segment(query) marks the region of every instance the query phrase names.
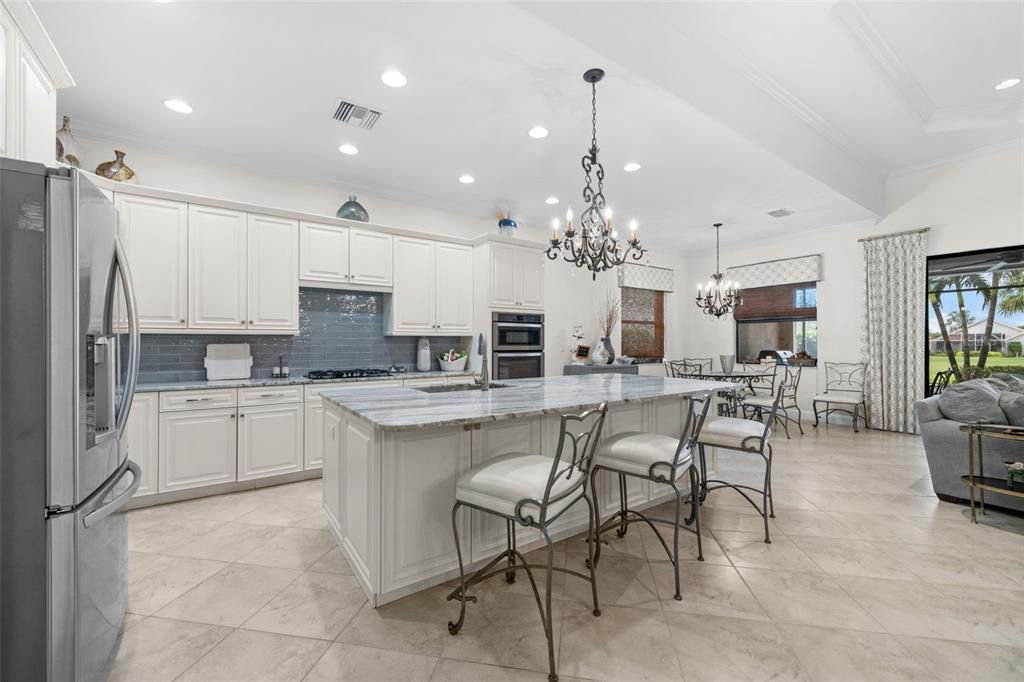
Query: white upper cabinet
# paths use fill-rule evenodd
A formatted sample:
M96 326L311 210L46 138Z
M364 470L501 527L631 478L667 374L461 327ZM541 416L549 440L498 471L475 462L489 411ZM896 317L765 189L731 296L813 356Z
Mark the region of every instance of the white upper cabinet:
M488 246L490 250L489 269L490 293L490 302L492 306L507 307L515 307L518 303L516 288L516 247L505 244L492 243Z
M394 256L395 266L394 289L391 299L393 319L392 332L397 333L419 333L428 334L436 332L435 241L399 236L394 239Z
M300 224L300 279L327 283L344 284L349 282L350 241L349 228L342 226L326 225L303 221Z
M451 335L468 335L473 333L473 266L472 247L442 242L437 242L435 250L436 300L436 321L438 332Z
M490 305L497 308L543 309L544 303L544 252L533 248L500 243L489 243L489 267Z
M363 285L387 287L393 286L393 238L391 234L353 227L350 232L349 283Z
M57 89L72 86L74 82L29 3L22 0L7 2L0 1L0 155L54 166L56 158L55 134L57 115Z
M516 256L516 272L519 307L543 309L544 304L544 261L546 257L543 251L527 248L517 247Z
M247 215L243 212L190 204L188 216L189 251L189 327L197 329L245 329L247 320Z
M472 333L472 247L417 238L398 236L394 241L395 272L394 290L387 305L388 333L399 335L408 334L431 335L464 335Z
M117 193L115 202L119 218L119 236L125 249L134 282L140 323L143 330L184 329L187 325L188 237L188 205L184 203Z
M298 221L260 215L249 214L247 238L248 264L248 329L253 330L267 330L287 332L297 332L299 311L298 254Z

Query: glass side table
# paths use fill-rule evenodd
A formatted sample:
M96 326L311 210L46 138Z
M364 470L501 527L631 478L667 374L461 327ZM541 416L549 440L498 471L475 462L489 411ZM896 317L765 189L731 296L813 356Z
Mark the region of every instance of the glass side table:
M1024 449L1024 427L979 423L963 424L959 430L968 434L968 474L960 477L968 484L971 508L971 522L977 524L975 509L975 488L979 493L981 514L985 515L985 491L1017 497L1024 498L1024 489L1012 489L1007 479L985 476L983 464L984 448L983 442L987 438L1018 441ZM978 475L975 475L975 452L977 455Z

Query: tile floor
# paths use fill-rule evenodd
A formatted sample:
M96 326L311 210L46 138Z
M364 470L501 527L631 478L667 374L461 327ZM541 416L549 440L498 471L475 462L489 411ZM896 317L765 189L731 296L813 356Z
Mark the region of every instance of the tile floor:
M773 545L762 543L761 521L732 490L713 491L704 510L705 562L687 561L683 567L683 601L672 600L672 570L651 534L638 526L608 546L598 573L603 616L590 616L588 585L557 577L555 614L561 679L603 680L1022 680L1024 671L1024 518L993 513L972 527L964 507L939 502L932 494L919 438L833 427L778 441L774 475L777 517L772 523ZM112 680L546 680L546 648L535 604L524 579L511 587L499 581L480 586L461 635L449 637L444 624L457 611L440 586L372 610L329 534L320 509L320 480L316 480L130 512L129 616ZM722 474L736 481L760 476L745 456L722 456ZM560 543L557 560L581 568L587 546L579 538ZM696 557L692 537L686 537L686 557Z

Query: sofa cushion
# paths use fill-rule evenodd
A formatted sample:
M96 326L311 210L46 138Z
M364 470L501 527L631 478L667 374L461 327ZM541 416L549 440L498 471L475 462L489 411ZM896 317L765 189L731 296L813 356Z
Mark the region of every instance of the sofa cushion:
M1004 391L1000 396L999 405L1001 409L1006 417L1009 424L1015 426L1024 426L1024 394L1018 393L1011 391Z
M939 396L939 409L946 418L961 422L970 422L985 421L989 423L1000 424L1008 423L1005 415L999 405L1000 391L986 381L977 379L964 382L956 382L947 387Z
M988 377L998 379L1006 384L1006 390L1012 391L1018 393L1024 393L1024 376L1015 374L1005 373L995 373Z

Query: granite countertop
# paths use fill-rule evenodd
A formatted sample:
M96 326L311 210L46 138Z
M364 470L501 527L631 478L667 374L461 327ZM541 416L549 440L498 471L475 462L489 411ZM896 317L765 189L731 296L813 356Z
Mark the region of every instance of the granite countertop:
M470 376L474 373L468 370L454 372L432 371L425 372L413 371L396 373L388 376L362 377L342 379L312 380L303 375L298 375L287 378L258 378L209 381L205 380L139 383L136 388L136 393L211 389L222 388L236 388L314 384L353 383L444 377Z
M322 397L384 430L398 430L468 424L581 410L606 401L611 405L656 398L694 396L713 391L733 392L737 389L735 383L699 380L612 374L557 376L543 378L499 382L509 386L488 391L457 391L441 393L429 393L406 387L379 387L371 390L357 387L331 389L321 393Z

